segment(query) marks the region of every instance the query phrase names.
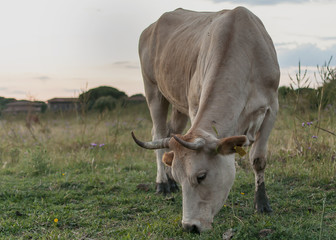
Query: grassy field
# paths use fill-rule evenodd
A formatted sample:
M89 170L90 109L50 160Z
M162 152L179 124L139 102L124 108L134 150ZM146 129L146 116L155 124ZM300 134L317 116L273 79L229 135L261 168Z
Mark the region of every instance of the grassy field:
M247 158L240 159L237 155L237 177L226 204L215 218L213 231L196 235L183 232L181 227L182 201L180 192L167 196L155 195L155 178L156 170L154 153L137 147L130 138L130 131L135 130L138 137L145 140L150 139L151 121L145 105L130 106L126 109L118 108L106 114L49 114L41 115L39 124L26 125L25 117L2 117L0 123L0 239L222 239L223 233L233 229L233 239L336 239L336 137L317 127L336 133L336 108L323 109L320 114L308 111L293 112L286 104L282 104L269 144L269 159L266 171L266 185L271 204L274 212L270 215L256 214L253 209L254 185L254 177Z

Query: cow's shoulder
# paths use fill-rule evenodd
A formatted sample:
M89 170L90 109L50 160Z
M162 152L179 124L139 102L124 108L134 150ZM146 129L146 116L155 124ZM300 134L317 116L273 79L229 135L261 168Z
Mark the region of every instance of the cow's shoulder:
M240 6L237 7L230 11L232 12L232 13L240 15L251 15L255 16L254 15L251 11L244 7Z
M156 27L161 27L166 30L174 30L178 27L185 25L188 25L198 19L203 18L205 14L200 12L197 12L180 8L176 9L176 10L164 13L158 20L156 23Z

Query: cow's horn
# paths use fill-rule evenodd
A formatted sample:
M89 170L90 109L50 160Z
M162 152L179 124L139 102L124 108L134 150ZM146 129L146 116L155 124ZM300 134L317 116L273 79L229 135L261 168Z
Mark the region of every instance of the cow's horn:
M164 138L159 140L148 142L143 142L137 139L132 131L131 133L134 141L135 141L136 144L143 148L148 149L158 149L169 148L169 142L170 138Z
M193 150L198 150L204 147L205 143L205 140L202 138L198 138L194 140L196 141L192 142L189 142L185 141L174 135L175 136L173 136L176 141L186 148Z

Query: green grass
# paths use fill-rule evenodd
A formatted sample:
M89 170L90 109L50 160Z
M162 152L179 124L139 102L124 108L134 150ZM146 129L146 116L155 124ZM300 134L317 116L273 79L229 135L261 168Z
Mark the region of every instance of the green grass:
M40 117L41 124L27 128L23 117L5 117L0 120L0 154L0 239L221 239L224 232L232 227L235 239L336 239L336 160L335 137L323 131L318 131L314 126L302 128L301 121L316 121L316 113L308 112L299 115L301 119L296 118L285 107L281 109L269 143L269 159L266 171L266 186L273 211L271 215L256 214L253 209L254 187L254 176L247 159L237 159L237 177L226 204L214 219L214 230L198 235L183 232L181 227L182 207L181 192L165 196L155 194L155 178L156 170L154 153L137 147L130 138L130 131L135 130L139 139L150 139L151 122L146 106L142 105L112 111L103 115L93 114L81 116L77 114L47 114ZM335 113L326 112L322 114L321 126L331 131L336 132ZM264 229L270 229L268 235L264 237L259 232ZM101 147L92 147L90 143L105 144ZM318 139L313 139L311 135L318 135Z

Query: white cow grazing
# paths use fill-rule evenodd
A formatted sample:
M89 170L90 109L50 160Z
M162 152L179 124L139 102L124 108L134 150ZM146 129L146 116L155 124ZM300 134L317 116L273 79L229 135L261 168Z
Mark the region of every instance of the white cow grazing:
M180 9L163 14L157 21L144 30L140 38L139 51L146 96L153 124L153 142L143 142L133 137L137 144L147 149L156 149L157 165L157 192L166 193L177 189L174 179L182 186L183 212L182 227L188 231L197 232L211 229L214 216L222 207L234 182L235 172L234 156L236 146L253 145L248 155L255 174L255 207L258 212L272 212L265 190L264 173L266 162L267 141L274 123L278 109L277 92L280 74L276 53L271 39L259 18L242 6L231 10L225 10L218 12L196 12ZM192 125L185 135L180 136L186 125L189 116ZM169 103L173 106L170 122L166 122ZM169 167L167 172L163 162Z

